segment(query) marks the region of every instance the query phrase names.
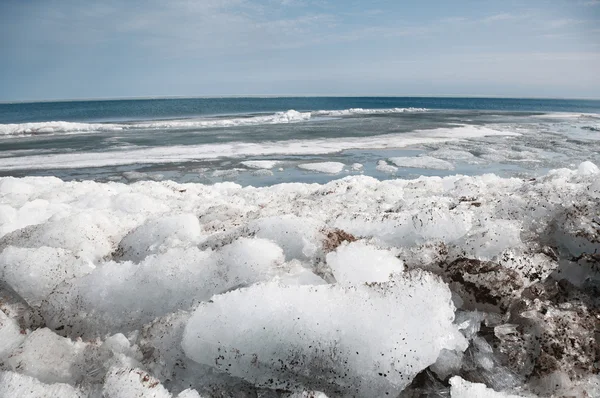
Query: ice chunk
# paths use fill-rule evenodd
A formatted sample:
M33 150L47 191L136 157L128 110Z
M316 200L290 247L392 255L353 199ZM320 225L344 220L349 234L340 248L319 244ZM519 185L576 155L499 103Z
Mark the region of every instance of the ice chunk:
M195 247L172 249L162 254L149 256L140 264L108 262L96 268L93 273L58 286L41 308L47 323L53 327L63 329L64 333L89 336L101 336L106 333L113 333L133 330L157 317L179 309L189 308L195 301L207 300L214 294L267 279L272 275L275 267L284 262L282 250L275 244L267 240L241 238L217 251L202 251Z
M452 350L443 349L434 364L430 366L431 371L433 371L441 380L445 380L449 376L458 373L461 369L464 352Z
M81 359L82 354L86 347L86 344L80 341L73 341L67 338L60 337L50 330L46 328L36 330L27 337L20 347L13 352L7 362L11 369L36 378L42 382L47 383L65 383L74 384L78 381L79 371L73 364Z
M104 385L102 391L103 398L129 398L133 397L144 398L172 398L172 396L162 385L160 381L141 369L133 368L122 368L114 367L109 370L106 376Z
M577 173L582 176L586 176L591 175L598 174L600 173L600 169L593 163L589 161L585 161L580 164L578 168Z
M447 161L439 159L429 156L418 156L416 157L393 157L388 160L393 163L398 167L413 168L434 169L443 170L454 170L454 165Z
M70 251L64 249L47 247L33 248L25 248L9 246L0 254L0 279L6 283L22 298L31 306L38 306L44 298L48 296L56 286L65 280L82 276L92 271L95 267L90 263L73 255Z
M70 385L62 383L48 384L41 382L33 377L13 372L6 372L0 371L0 397L5 398L58 398L83 398L87 396L84 392Z
M326 260L337 282L343 284L358 284L366 282L384 282L389 280L391 274L403 272L404 267L402 262L398 259L388 250L382 250L367 244L361 241L340 245L336 251L328 254Z
M203 236L201 227L197 217L193 214L178 214L180 215L167 216L149 220L132 231L123 238L117 250L118 258L138 262L142 260L150 254L163 253L169 249L175 247L184 247L198 244Z
M502 392L498 392L486 387L486 385L481 383L472 383L465 380L458 376L455 376L450 379L451 389L451 398L523 398L523 396Z
M354 171L359 171L363 169L363 164L359 163L354 163L351 165L351 169Z
M397 172L398 168L394 166L389 165L386 161L382 160L379 160L375 170L377 170L384 173L393 174Z
M323 173L336 174L340 173L343 169L345 165L339 162L321 162L319 163L310 163L302 164L298 165L299 168L304 170L315 171Z
M0 363L25 339L25 335L21 333L19 326L13 319L8 317L4 312L0 310Z
M84 211L62 217L56 216L45 223L22 228L4 236L0 242L0 247L11 245L22 247L31 247L35 248L45 246L69 250L75 255L93 262L110 254L114 245L113 236L118 233L115 228L114 221L109 219L105 213L91 211Z
M291 215L285 215L278 217L268 217L251 222L248 226L249 231L255 233L256 237L272 240L280 246L283 250L287 260L296 259L304 260L313 258L321 248L322 242L325 237L321 231L325 228L324 224L310 218L302 218Z
M453 323L454 309L447 286L431 273L416 272L397 277L388 282L346 287L332 285L312 286L283 286L275 284L261 284L214 297L210 303L201 304L194 312L185 329L182 345L186 355L199 363L208 365L263 387L298 391L314 389L337 395L380 396L397 395L419 371L434 363L442 349L466 348L465 340Z
M244 161L240 163L246 167L253 169L271 169L281 162L276 160L257 160L253 161Z

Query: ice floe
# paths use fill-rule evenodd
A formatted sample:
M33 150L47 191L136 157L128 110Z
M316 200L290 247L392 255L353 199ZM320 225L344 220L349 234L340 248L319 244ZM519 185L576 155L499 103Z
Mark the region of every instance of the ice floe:
M298 165L299 168L304 170L315 171L323 173L333 174L337 174L341 172L345 166L343 163L337 162L320 162L318 163L306 163Z

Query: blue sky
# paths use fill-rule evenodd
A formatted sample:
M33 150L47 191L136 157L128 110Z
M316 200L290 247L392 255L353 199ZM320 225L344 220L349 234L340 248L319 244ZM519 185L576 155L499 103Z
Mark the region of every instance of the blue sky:
M600 0L459 1L433 0L414 1L220 0L146 0L116 1L46 0L42 1L0 0L0 100L16 100L166 96L260 95L475 95L546 97L600 97Z

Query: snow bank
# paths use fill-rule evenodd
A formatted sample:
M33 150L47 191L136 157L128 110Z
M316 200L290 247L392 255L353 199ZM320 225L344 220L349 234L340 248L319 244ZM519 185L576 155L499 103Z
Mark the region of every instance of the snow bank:
M482 387L453 378L452 394L489 393L485 388L527 395L597 394L597 348L600 234L600 174L592 163L585 163L573 169L558 169L535 179L501 178L493 175L433 177L379 181L371 177L351 176L325 184L283 184L257 189L224 182L210 186L157 180L130 183L63 182L55 178L0 178L0 396L88 396L130 394L165 396L309 396L318 390L330 396L370 396L450 392L444 381L458 375Z

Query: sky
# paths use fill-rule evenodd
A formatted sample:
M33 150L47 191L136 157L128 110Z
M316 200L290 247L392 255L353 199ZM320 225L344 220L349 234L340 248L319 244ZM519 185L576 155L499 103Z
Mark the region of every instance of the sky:
M418 95L600 98L600 0L431 0L413 1L391 0L259 0L94 0L0 0L0 101L132 97L254 95Z

